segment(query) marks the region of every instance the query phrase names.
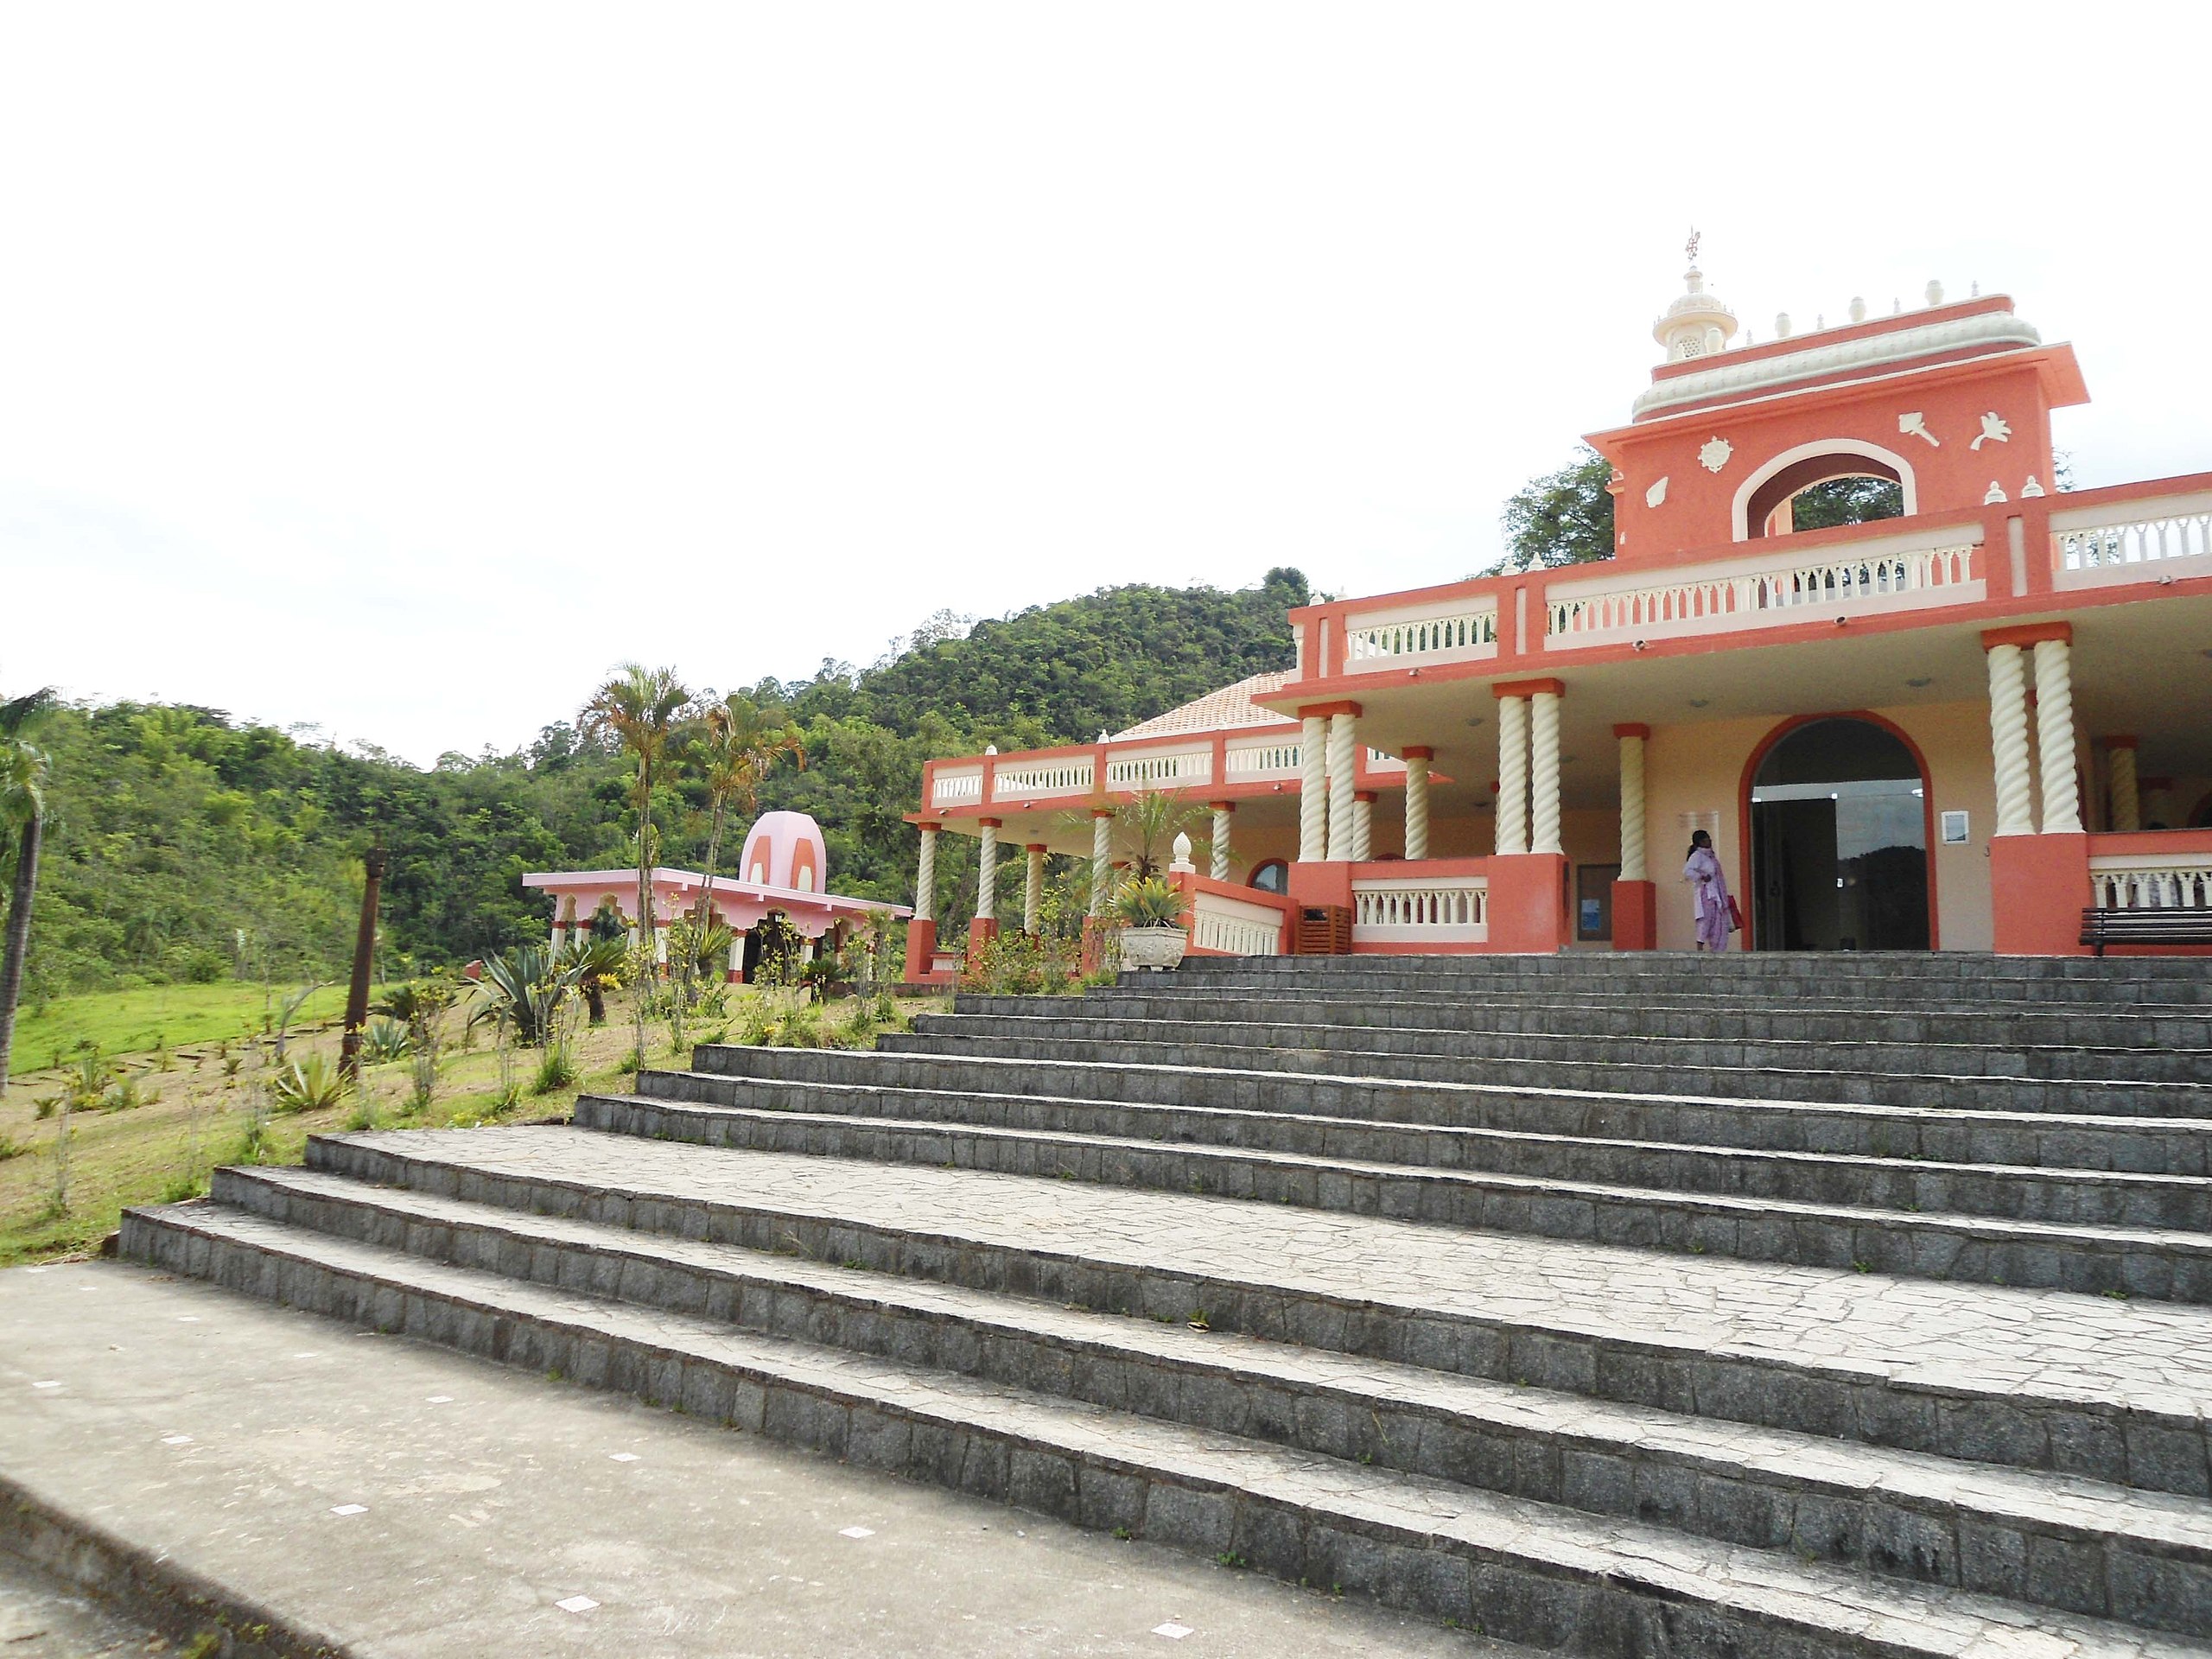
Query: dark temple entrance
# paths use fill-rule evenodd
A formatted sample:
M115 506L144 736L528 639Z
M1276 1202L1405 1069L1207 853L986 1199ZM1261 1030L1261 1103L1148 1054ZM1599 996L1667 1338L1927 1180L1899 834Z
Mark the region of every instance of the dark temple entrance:
M1755 772L1750 802L1754 949L1901 950L1929 949L1931 944L1925 778L1910 748L1893 733L1869 721L1838 715L1797 726L1773 744Z

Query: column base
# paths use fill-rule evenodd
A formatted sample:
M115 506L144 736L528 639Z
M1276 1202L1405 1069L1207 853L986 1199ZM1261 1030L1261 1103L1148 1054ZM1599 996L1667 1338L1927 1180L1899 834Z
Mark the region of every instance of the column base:
M1656 950L1656 884L1649 880L1616 880L1611 885L1612 948L1617 950Z
M1998 955L2079 956L2090 954L2090 948L2079 944L2082 911L2094 902L2088 876L2088 836L2084 833L1995 836L1991 840L1989 857L1994 926L1993 945Z
M905 982L909 984L922 984L929 980L938 938L937 925L933 919L915 918L909 921L906 934L905 963Z
M1567 898L1567 860L1560 854L1495 855L1488 861L1487 926L1490 951L1523 954L1551 954L1563 949L1571 938Z
M982 953L998 936L1000 929L996 918L978 918L971 919L967 943L966 966L971 973L978 967Z

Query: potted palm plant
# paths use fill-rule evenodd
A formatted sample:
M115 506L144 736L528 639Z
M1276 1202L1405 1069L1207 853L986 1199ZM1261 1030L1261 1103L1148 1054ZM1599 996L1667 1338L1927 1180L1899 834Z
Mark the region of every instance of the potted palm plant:
M1116 938L1124 968L1158 970L1178 967L1186 951L1187 933L1179 925L1183 904L1181 894L1168 881L1154 876L1130 881L1116 895L1113 912L1121 925Z

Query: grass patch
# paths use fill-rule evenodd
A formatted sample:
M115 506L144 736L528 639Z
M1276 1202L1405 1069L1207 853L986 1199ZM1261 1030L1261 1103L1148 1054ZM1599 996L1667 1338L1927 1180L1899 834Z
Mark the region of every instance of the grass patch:
M284 995L298 987L280 987L269 995L257 984L232 982L207 984L178 984L61 997L20 1011L11 1063L18 1074L50 1069L58 1055L65 1065L86 1043L104 1055L136 1054L243 1040L257 1034ZM294 1017L295 1032L342 1018L346 988L334 984L316 992Z

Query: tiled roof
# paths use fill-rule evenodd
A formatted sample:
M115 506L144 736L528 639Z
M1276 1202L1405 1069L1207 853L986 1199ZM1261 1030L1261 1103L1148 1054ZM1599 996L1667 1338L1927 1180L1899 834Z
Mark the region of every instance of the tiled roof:
M1297 721L1254 703L1252 696L1277 690L1293 677L1294 670L1257 674L1212 692L1112 735L1115 741L1269 725L1297 725Z

